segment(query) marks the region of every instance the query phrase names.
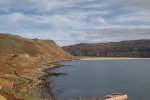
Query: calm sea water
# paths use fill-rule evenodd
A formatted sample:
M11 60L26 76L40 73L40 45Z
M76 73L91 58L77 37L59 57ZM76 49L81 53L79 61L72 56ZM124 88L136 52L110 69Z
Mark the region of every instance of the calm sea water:
M104 96L110 94L114 92L127 93L129 98L129 100L150 100L150 60L144 60L141 59L137 60L92 60L82 61L83 60L72 61L59 63L66 66L51 70L50 72L60 72L67 73L69 74L65 76L49 77L48 80L50 80L53 94L60 100L68 100L68 98L86 97L91 97Z

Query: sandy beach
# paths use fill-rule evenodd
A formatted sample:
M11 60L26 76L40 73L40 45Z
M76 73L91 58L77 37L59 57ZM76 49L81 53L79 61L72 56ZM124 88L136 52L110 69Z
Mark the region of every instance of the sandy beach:
M84 57L86 58L80 58L80 60L136 60L141 59L146 60L150 60L150 58L136 58L122 57L86 57L88 58Z

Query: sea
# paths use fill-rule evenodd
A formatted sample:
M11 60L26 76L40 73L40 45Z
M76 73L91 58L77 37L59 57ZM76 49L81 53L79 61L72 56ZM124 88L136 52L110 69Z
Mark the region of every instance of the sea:
M120 93L127 94L129 100L150 100L150 59L144 59L140 58L142 59L117 59L89 60L77 60L62 62L57 63L62 66L58 68L50 70L49 73L66 73L65 75L55 76L50 76L49 75L48 80L50 83L50 88L52 93L56 99L57 100L64 100L75 99L80 97L85 98L91 98L108 95L112 93Z

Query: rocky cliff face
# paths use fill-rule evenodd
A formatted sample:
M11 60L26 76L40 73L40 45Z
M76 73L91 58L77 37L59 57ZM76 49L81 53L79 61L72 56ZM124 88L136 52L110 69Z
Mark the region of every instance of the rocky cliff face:
M84 43L68 46L63 47L63 49L75 56L92 56L109 57L150 57L150 40L134 40L130 41L114 42L106 43L102 43L92 44Z

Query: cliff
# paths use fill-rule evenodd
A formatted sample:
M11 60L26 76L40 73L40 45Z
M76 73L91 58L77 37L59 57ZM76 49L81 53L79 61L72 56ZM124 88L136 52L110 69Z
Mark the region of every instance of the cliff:
M63 47L63 49L75 56L90 56L107 57L150 57L150 40L133 40L129 41L114 42L106 43L96 43L94 44L84 43L68 46Z
M33 39L29 39L23 38L19 36L6 34L0 34L0 54L7 54L7 55L9 54L18 56L20 55L24 55L32 57L40 57L44 59L45 58L52 60L55 60L68 59L72 56L71 55L67 53L63 50L52 40L45 40Z
M70 54L66 52L55 43L54 41L50 40L29 39L21 37L16 35L4 34L0 34L0 96L8 100L48 100L52 98L50 97L47 88L43 85L46 85L44 80L40 78L47 74L42 71L45 67L47 63L52 62L60 61L69 60L73 58ZM53 67L52 64L49 64L49 68Z

